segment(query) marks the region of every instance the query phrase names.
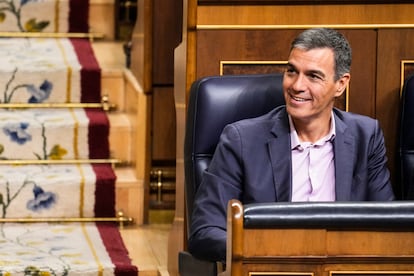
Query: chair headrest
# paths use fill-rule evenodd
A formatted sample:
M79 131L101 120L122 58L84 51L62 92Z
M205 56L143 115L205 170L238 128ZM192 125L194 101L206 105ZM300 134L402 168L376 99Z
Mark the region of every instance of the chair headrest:
M225 125L242 119L256 117L264 114L276 107L284 103L282 84L283 74L265 74L263 75L232 75L205 77L193 83L190 93L189 107L187 123L187 134L191 135L193 148L191 150L194 154L203 153L213 153L218 142L221 133Z

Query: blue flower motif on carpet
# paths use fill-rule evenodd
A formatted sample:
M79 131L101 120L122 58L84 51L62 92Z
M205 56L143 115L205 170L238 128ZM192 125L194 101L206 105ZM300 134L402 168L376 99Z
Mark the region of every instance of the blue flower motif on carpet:
M29 93L30 97L28 100L28 103L41 103L49 98L53 89L53 83L45 79L37 88L34 84L21 84L17 85L12 88L10 86L14 80L16 76L18 70L17 68L13 71L12 75L8 81L5 91L3 93L3 103L11 103L14 95L18 90L26 88L26 91ZM11 90L9 93L9 88Z
M29 2L36 2L39 0L21 0L21 6L22 6L28 3Z
M41 210L44 209L49 209L56 201L56 196L54 193L50 192L46 192L39 186L35 184L33 188L34 199L29 200L27 203L27 208L31 210L36 212Z
M48 99L50 95L53 88L53 84L46 80L37 88L33 85L27 85L27 89L31 96L29 100L29 103L40 103Z
M36 182L28 177L23 181L18 189L13 192L11 188L11 184L8 180L5 184L5 190L4 194L0 192L0 197L1 217L4 218L7 216L7 211L11 204L21 193L26 187L33 185L32 191L33 193L33 198L29 199L26 204L26 208L34 212L39 212L46 209L51 209L56 202L57 204L57 197L56 193L44 191Z
M21 123L10 123L3 127L3 132L10 137L10 139L14 142L16 142L21 145L31 140L32 136L27 131L28 126L29 128L29 124L24 122L19 122Z

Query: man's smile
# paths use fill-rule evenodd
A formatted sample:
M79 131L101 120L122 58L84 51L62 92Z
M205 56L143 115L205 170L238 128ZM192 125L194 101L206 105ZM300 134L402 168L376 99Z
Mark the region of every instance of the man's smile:
M302 102L310 101L311 99L304 98L295 96L291 94L288 95L295 101Z

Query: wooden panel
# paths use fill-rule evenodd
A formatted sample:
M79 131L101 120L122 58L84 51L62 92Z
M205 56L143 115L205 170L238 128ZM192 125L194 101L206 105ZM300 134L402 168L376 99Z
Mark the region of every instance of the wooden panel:
M400 195L400 187L398 184L398 168L397 164L399 159L398 152L400 97L401 77L400 72L402 60L414 60L414 29L391 29L387 30L378 30L378 52L377 75L377 92L376 97L377 113L377 117L380 121L384 132L390 168L395 189L398 195Z
M239 73L263 73L280 72L284 70L283 63L287 60L291 42L301 30L199 30L197 38L197 78L212 75ZM336 106L341 109L375 117L375 79L376 57L376 30L340 30L348 39L353 49L353 63L351 71L352 75L348 94L337 101Z
M153 34L152 17L151 17L153 5L151 0L140 0L137 7L138 11L137 20L133 32L131 40L132 45L131 50L131 64L130 69L139 84L142 88L144 93L149 94L152 92L152 68L153 64L152 57L152 53L153 43L152 45Z
M326 233L325 229L310 229L305 231L301 229L244 229L243 255L247 257L261 256L288 256L292 257L297 256L324 256L326 253ZM257 246L258 244L263 245L267 244L267 243L271 242L272 246Z
M125 111L130 120L132 129L132 141L137 141L137 143L132 143L131 151L132 153L132 161L135 166L135 176L139 183L138 183L144 197L134 203L139 207L137 211L142 213L137 219L137 223L146 223L148 218L149 179L150 167L150 130L151 115L150 110L152 99L151 95L145 94L137 83L135 78L130 72L126 72L125 75L125 96L128 100L125 106ZM128 198L133 198L131 194Z
M174 50L178 45L181 40L182 26L182 14L183 10L182 1L176 1L154 0L153 19L153 81L154 85L172 85L174 81Z
M301 228L299 224L294 228L268 228L264 226L255 228L245 228L243 206L239 200L231 200L228 205L227 224L228 237L227 244L226 275L241 276L239 275L258 276L268 275L277 276L297 275L328 276L366 275L379 276L414 275L414 232L406 228L393 228L381 229L376 227L360 229L351 229L345 228L331 229L322 226L316 229L305 227Z
M178 253L186 248L187 234L185 208L184 181L184 155L183 145L185 130L187 94L187 90L190 86L194 76L194 70L190 69L195 66L194 62L189 62L194 52L187 48L195 34L188 33L188 24L189 18L195 18L195 7L190 7L194 2L190 3L186 0L183 0L183 30L182 41L179 46L175 49L174 60L174 90L175 106L177 119L176 124L177 124L176 163L176 198L175 213L169 238L168 247L168 269L169 275L174 276L178 275Z
M373 29L350 30L345 29L344 30L340 30L349 41L352 48L352 54L351 77L349 93L349 111L373 117L376 117L375 105L376 95L375 97L376 84L376 80L375 76L376 72L377 40L377 31Z
M155 87L153 93L152 120L152 161L163 161L175 160L176 154L175 148L176 146L176 126L174 102L174 92L172 87Z
M290 45L290 41L301 31L299 30L207 30L199 30L197 34L197 78L212 75L220 75L220 62L227 61L262 61L260 62L270 61L274 62L286 61L288 56Z
M379 256L385 253L388 256L414 256L414 232L407 230L404 231L399 229L398 231L352 231L328 231L326 242L327 254L330 256L346 256L350 255L359 256Z
M322 5L211 5L199 6L197 9L197 28L212 27L231 27L235 25L240 25L248 28L260 26L270 25L274 28L284 29L289 28L297 28L298 25L306 26L318 24L326 26L328 24L390 24L410 24L414 23L412 12L414 8L414 4L353 4L333 5L326 4Z

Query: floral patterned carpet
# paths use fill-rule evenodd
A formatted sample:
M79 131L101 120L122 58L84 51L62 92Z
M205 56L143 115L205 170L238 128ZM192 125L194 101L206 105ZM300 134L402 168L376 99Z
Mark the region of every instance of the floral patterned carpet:
M86 33L89 31L88 17L89 7L89 0L0 0L0 32L37 32L60 33L75 33L73 32Z
M115 217L115 185L116 177L111 164L81 162L74 164L26 164L8 163L5 161L88 160L109 158L109 122L105 111L98 109L70 108L13 108L9 104L82 103L99 103L101 94L101 72L88 39L37 37L16 37L7 35L0 38L0 132L0 162L0 192L0 214L3 221L14 219L20 221L24 219L106 217ZM116 225L108 223L35 223L29 222L16 223L6 222L0 224L0 275L114 275L137 276L138 271L131 261ZM88 0L0 0L0 32L26 32L55 33L88 32Z
M33 224L6 224L0 225L0 242L2 250L0 252L0 275L91 275L138 275L132 271L120 273L118 266L131 265L119 261L119 257L128 258L123 252L117 252L116 257L114 254L115 250L107 250L107 245L102 241L101 237L107 237L113 242L115 241L119 243L121 240L119 233L115 228L109 225L82 224L78 223L52 224L37 223ZM111 244L108 247L123 246Z

